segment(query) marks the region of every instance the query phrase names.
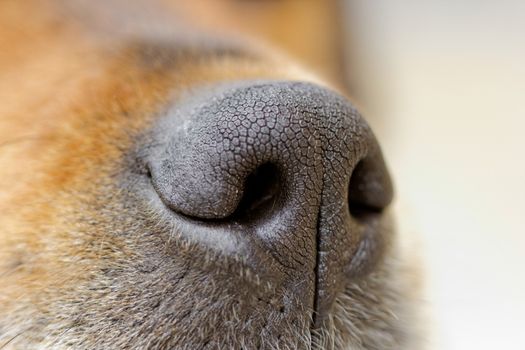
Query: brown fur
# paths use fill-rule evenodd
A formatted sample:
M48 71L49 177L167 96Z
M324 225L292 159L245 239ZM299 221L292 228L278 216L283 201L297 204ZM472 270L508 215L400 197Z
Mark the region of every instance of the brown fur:
M137 208L127 208L126 203L132 202L115 181L137 136L150 125L165 103L200 85L231 80L277 78L281 79L321 81L288 61L255 48L248 49L242 40L223 49L211 40L180 36L166 23L155 22L155 30L146 30L121 12L126 6L112 8L105 17L85 2L72 7L55 2L6 0L0 3L0 97L0 242L0 348L120 348L169 347L189 341L183 333L202 332L204 338L213 335L213 330L201 329L195 325L170 329L138 322L127 324L126 313L147 311L129 306L144 294L133 286L132 275L126 268L130 261L138 264L157 246L159 238L147 233L144 238L151 251L137 250L136 236L121 233L137 229L135 219L155 221ZM413 340L408 324L411 320L410 272L399 258L393 243L383 264L369 276L350 285L348 293L341 297L330 327L317 336L317 342L327 348L340 348L345 344L354 349L406 349ZM166 245L175 244L187 255L196 247L183 241L161 243ZM308 346L310 334L295 334L297 346ZM220 335L223 343L240 344L235 334ZM111 273L101 277L100 271L111 271L131 279L118 281ZM110 322L106 319L118 309L123 319ZM107 18L122 18L121 27L112 29L112 23ZM179 332L176 339L161 334L168 331ZM264 338L258 344L264 348L278 345L264 343ZM126 337L120 337L121 327L129 331ZM227 273L243 274L243 267ZM175 40L168 39L170 30L174 33ZM156 19L156 11L147 14ZM291 325L286 335L295 331ZM162 225L161 218L153 225Z

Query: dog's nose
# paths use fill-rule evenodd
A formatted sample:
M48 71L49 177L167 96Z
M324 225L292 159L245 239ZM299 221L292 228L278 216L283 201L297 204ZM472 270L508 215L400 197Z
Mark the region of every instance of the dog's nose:
M365 261L379 249L377 217L392 199L392 188L378 144L368 126L346 99L330 90L307 83L291 82L262 82L218 88L188 99L184 106L170 110L157 136L162 146L149 163L154 188L166 206L176 213L194 220L237 228L280 263L285 274L298 276L306 281L304 295L311 299L318 314L322 314L330 308L338 292L350 276L365 269Z

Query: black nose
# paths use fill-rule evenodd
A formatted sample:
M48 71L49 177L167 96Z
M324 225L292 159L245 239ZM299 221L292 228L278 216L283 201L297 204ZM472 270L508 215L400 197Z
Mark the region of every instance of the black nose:
M186 99L183 105L178 105L168 112L155 136L159 145L148 160L154 188L166 206L181 216L235 230L260 251L276 260L290 280L304 280L300 294L311 302L318 315L323 315L329 310L337 294L351 276L366 269L366 263L382 245L377 218L392 199L392 188L378 145L368 126L346 99L331 91L311 84L294 82L262 82L215 88Z

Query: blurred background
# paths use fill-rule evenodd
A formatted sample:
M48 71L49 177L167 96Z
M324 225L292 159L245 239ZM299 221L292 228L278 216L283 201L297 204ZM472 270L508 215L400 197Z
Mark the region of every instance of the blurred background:
M429 341L433 349L525 349L525 338L522 332L525 326L525 232L523 220L525 209L525 30L525 1L438 0L430 1L345 0L344 28L349 42L345 54L352 66L349 71L352 92L363 107L382 144L396 181L401 230L414 231L421 238L422 254L426 266L427 300L431 305L432 333Z

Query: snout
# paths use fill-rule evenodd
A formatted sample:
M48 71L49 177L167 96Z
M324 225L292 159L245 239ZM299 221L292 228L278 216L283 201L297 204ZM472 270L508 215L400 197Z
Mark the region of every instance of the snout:
M313 327L319 327L330 311L337 296L351 280L368 271L380 256L386 233L381 230L382 213L392 200L392 186L378 145L369 127L353 106L343 97L325 88L308 83L271 81L231 84L207 88L193 93L167 109L150 136L151 145L146 152L146 163L154 190L173 219L184 223L186 236L223 253L242 256L259 275L274 279L305 308L312 310Z

